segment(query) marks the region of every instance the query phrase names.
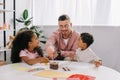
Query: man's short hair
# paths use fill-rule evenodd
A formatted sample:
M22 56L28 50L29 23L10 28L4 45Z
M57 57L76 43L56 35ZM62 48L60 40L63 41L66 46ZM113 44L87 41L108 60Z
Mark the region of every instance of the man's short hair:
M69 20L70 22L70 17L68 15L64 14L62 15L58 18L58 22L59 21Z
M94 40L93 36L89 33L84 32L86 33L81 33L80 36L82 40L82 42L86 43L88 48L94 41Z

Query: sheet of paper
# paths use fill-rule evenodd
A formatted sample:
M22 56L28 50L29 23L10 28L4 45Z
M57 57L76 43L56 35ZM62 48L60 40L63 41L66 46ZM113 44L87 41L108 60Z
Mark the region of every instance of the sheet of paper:
M71 73L67 73L58 71L50 70L43 70L33 75L37 76L49 78L67 78L71 75L73 75Z
M18 69L16 70L22 71L26 71L28 69L24 67L19 67L15 69Z
M28 69L26 67L22 67L18 64L13 64L10 66L17 70L22 71L26 71Z

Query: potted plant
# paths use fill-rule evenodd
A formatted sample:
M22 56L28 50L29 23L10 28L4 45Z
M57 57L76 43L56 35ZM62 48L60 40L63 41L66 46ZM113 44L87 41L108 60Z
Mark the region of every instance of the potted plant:
M22 23L23 23L25 27L21 28L19 31L25 30L29 30L29 29L34 31L37 35L39 38L43 38L39 41L44 44L46 43L46 39L48 39L43 35L41 34L43 34L43 30L37 29L40 27L32 25L33 26L29 27L32 22L33 18L34 17L30 17L29 19L28 15L29 17L28 12L28 11L29 10L25 9L22 14L22 16L18 19L16 19L17 22Z
M22 14L22 16L18 19L16 19L16 21L24 24L27 29L28 27L31 23L33 18L31 17L32 18L28 18L28 11L29 10L25 9Z

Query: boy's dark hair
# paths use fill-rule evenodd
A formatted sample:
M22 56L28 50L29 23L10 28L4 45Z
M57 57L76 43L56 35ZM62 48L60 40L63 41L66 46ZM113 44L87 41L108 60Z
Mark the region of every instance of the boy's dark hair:
M80 36L83 42L87 44L87 48L88 47L94 42L94 40L93 36L89 33L81 33Z
M69 20L70 22L70 17L68 15L64 14L62 15L58 18L58 22L59 21Z
M12 49L11 49L11 61L12 61L12 63L17 63L17 62L21 62L21 58L19 57L19 54L21 50L28 49L29 46L28 45L29 42L30 42L33 36L34 32L32 30L24 30L24 31L21 31L17 33L17 35L15 36L15 39L13 40L13 42L12 42ZM35 49L36 51L41 48L40 48ZM39 53L40 51L38 51ZM41 54L43 54L41 53ZM41 56L42 56L42 55Z

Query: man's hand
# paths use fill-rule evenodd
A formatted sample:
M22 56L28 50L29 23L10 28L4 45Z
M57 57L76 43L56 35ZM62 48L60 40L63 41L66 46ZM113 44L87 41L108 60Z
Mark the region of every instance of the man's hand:
M61 51L61 56L66 57L68 57L70 55L64 51Z
M53 60L59 55L57 53L54 53L50 55L47 57L51 60Z
M55 50L53 46L51 46L47 48L46 51L48 55L49 58L53 59L54 57Z

